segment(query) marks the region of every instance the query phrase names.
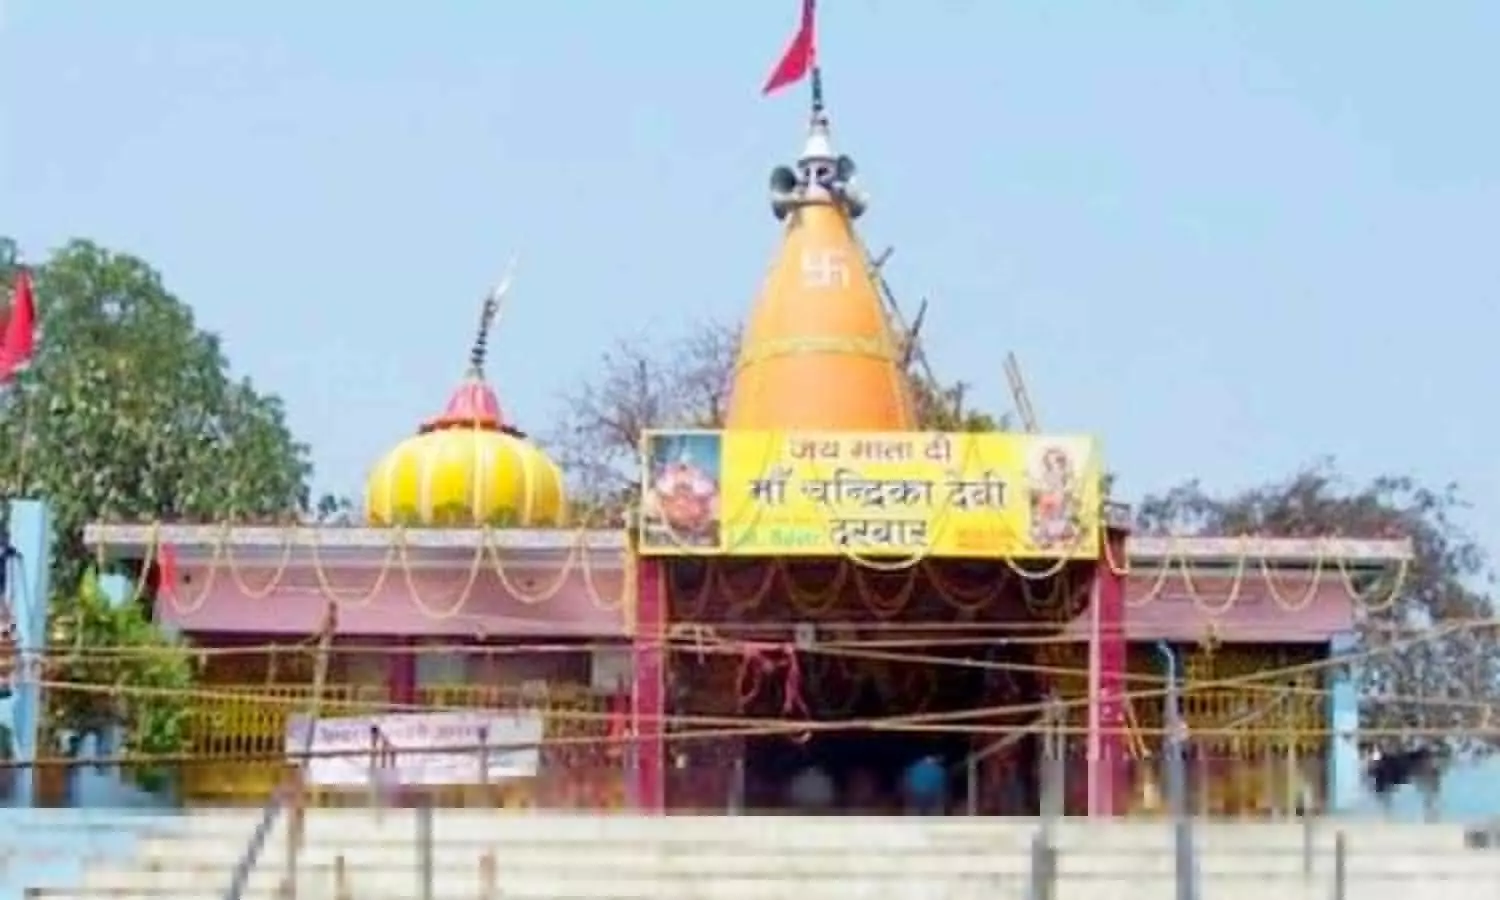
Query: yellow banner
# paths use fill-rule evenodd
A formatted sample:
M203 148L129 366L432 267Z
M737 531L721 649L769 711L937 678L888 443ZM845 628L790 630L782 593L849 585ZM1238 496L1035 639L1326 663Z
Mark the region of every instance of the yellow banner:
M1090 558L1098 556L1102 470L1098 441L1088 437L990 433L815 433L678 431L649 433L645 438L640 551L649 555L944 557L1033 559Z

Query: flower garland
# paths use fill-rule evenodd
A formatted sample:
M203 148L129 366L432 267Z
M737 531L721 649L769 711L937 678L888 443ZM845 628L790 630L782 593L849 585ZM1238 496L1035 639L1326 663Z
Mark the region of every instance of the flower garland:
M200 612L225 572L242 597L266 600L285 584L290 571L312 571L319 594L351 610L370 606L399 572L413 602L429 620L446 621L463 615L487 569L511 597L526 605L539 605L560 595L580 575L584 592L596 609L619 611L626 591L602 589L586 529L578 529L554 572L538 587L516 577L517 565L505 561L505 549L491 529L484 529L457 585L434 592L414 578L413 548L403 528L393 528L372 581L358 588L335 583L320 529L287 529L272 562L247 564L236 552L232 525L221 524L204 565L193 567L203 578L193 591L185 591L182 582L163 586L161 596L179 616ZM694 615L715 596L726 598L733 611L749 612L778 590L807 618L820 618L851 590L877 618L894 618L907 607L924 580L932 593L959 612L976 613L1009 591L1011 578L981 578L969 583L956 573L976 563L925 556L917 560L872 560L848 553L839 559L831 579L815 581L795 571L795 559L747 560L735 579L722 559L706 563L696 591L682 591L683 580L676 579L675 601ZM1174 537L1160 562L1148 568L1120 560L1113 542L1104 540L1102 557L1110 573L1150 580L1143 591L1131 591L1125 603L1140 608L1162 597L1174 578L1197 609L1216 618L1230 611L1244 595L1253 564L1275 605L1287 612L1305 611L1315 600L1333 570L1337 572L1348 595L1367 613L1389 609L1399 598L1411 573L1410 559L1396 560L1391 576L1365 587L1334 539L1322 542L1323 553L1313 559L1302 583L1289 589L1271 561L1252 552L1253 537L1241 536L1222 595L1210 597L1185 550L1185 538ZM1063 589L1058 578L1071 560L1059 557L1038 570L1009 559L991 562L1018 580L1031 610L1055 607ZM152 525L135 593L144 596L153 563L167 564L158 526ZM310 565L294 564L299 535L311 558ZM876 579L895 578L894 588L875 586ZM681 571L687 560L671 560L673 572ZM1047 595L1040 600L1034 587L1046 584ZM262 578L247 575L251 569L268 573ZM755 573L747 590L743 574Z
M514 577L516 568L535 569L533 564L508 564L495 530L484 527L456 587L441 591L442 597L426 596L415 575L414 548L404 527L392 527L374 578L368 586L352 588L336 584L328 572L341 567L326 563L320 529L287 529L273 562L248 564L234 554L233 525L220 525L205 564L192 567L204 577L196 590L187 595L179 581L159 588L158 595L178 616L189 616L201 610L213 593L221 574L227 573L239 594L253 600L266 600L283 587L292 571L312 571L321 596L347 609L367 608L388 586L391 578L400 573L412 603L431 621L446 621L464 615L470 601L480 588L483 574L489 571L509 595L524 605L538 605L556 597L578 575L584 592L596 609L612 612L622 609L630 572L620 590L606 592L599 583L595 553L589 546L590 529L577 528L554 575L538 589L527 589ZM134 594L145 597L153 564L167 565L167 553L162 542L160 524L151 525ZM298 546L306 546L310 559L307 565L293 563ZM254 582L245 575L250 570L270 570L264 581ZM299 533L311 536L298 545ZM104 548L97 550L103 563Z
M1254 564L1274 603L1285 612L1302 612L1314 602L1331 568L1337 571L1347 594L1364 613L1375 613L1389 609L1398 601L1410 575L1412 561L1408 558L1396 559L1388 590L1381 592L1381 584L1363 589L1357 583L1357 576L1346 555L1339 553L1340 539L1332 538L1319 542L1319 553L1312 559L1305 586L1289 594L1281 588L1273 563L1263 555L1255 557ZM1239 535L1240 549L1234 557L1229 583L1224 596L1216 601L1206 597L1197 580L1201 576L1195 572L1183 545L1189 538L1174 535L1160 561L1150 567L1150 584L1143 592L1129 596L1126 602L1128 607L1141 607L1161 598L1174 574L1195 607L1213 616L1223 615L1236 605L1246 586L1251 564L1253 536ZM1116 576L1142 578L1141 567L1126 559L1122 561L1110 540L1104 539L1102 558L1109 571Z
M962 561L926 560L921 566L889 572L872 571L848 559L832 560L833 574L821 585L809 586L805 577L794 574L796 561L783 558L750 560L689 558L669 562L669 576L672 589L673 619L694 621L704 619L715 596L724 599L724 614L733 619L755 611L770 597L785 597L802 619L817 620L826 617L844 596L854 595L877 619L892 620L904 612L925 582L935 596L962 614L972 614L990 607L1019 588L1028 609L1034 612L1076 607L1081 595L1085 601L1090 584L1072 585L1057 577L1046 582L1046 594L1038 592L1043 582L1015 575L1014 568L993 566L1002 577L979 578L973 586L958 586L950 571ZM747 592L735 584L734 574L753 574L756 585ZM875 577L895 580L895 587L882 590L873 584Z

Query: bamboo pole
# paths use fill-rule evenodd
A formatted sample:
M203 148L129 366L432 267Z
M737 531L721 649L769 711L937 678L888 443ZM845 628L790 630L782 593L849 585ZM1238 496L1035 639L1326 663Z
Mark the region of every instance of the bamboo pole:
M306 716L306 735L303 748L303 757L294 761L288 774L289 814L286 831L287 842L281 891L284 900L295 900L297 893L297 877L300 853L304 840L307 795L306 754L310 753L326 690L333 638L337 629L337 606L331 599L327 605L319 628L311 695Z

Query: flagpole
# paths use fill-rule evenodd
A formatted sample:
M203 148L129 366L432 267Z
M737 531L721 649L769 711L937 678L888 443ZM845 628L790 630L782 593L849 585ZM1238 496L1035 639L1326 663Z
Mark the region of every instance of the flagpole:
M823 85L820 64L818 58L818 46L816 23L816 0L805 0L802 28L806 30L808 46L807 50L811 69L810 76L811 106L814 119L822 118L825 112Z

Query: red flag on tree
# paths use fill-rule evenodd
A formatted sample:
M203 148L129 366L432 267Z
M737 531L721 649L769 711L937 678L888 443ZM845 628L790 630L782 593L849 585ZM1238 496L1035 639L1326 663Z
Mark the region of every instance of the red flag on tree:
M0 384L12 381L16 374L29 363L35 353L35 334L36 314L30 272L21 267L15 283L10 311L0 339Z
M808 75L815 62L815 0L803 0L801 22L797 32L763 87L763 94L769 94L800 81Z

